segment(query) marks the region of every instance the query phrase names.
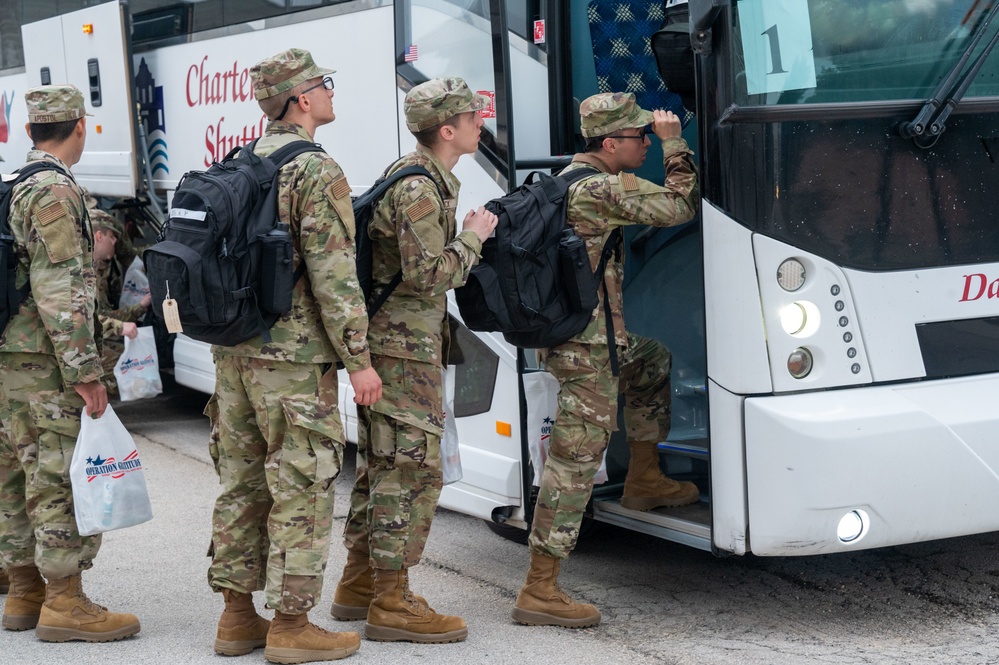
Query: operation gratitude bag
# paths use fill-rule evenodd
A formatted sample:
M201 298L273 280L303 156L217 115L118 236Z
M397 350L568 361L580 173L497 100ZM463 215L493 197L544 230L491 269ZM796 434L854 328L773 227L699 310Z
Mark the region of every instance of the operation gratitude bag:
M25 283L20 289L16 288L16 275L18 263L14 248L15 240L8 222L11 201L15 186L36 173L47 170L54 170L69 176L66 172L55 163L48 161L36 161L28 164L9 176L4 176L0 182L0 281L0 336L4 333L10 320L17 312L20 305L30 291L30 283Z
M293 246L288 226L277 219L277 181L279 169L304 152L322 152L320 145L303 140L291 142L265 158L253 153L257 141L232 149L221 162L213 163L207 171L190 171L183 176L173 197L170 215L157 243L143 253L155 315L170 321L164 314L164 301L174 300L182 331L188 337L212 344L230 347L258 336L270 342L269 328L291 308L292 288L304 271L304 262L292 274Z
M507 342L522 348L545 348L561 344L585 329L598 303L598 289L607 261L619 244L620 230L613 231L604 246L597 270L592 273L584 241L567 225L567 203L569 187L584 178L601 173L593 168L580 168L555 177L533 171L524 184L509 194L486 203L485 208L498 216L495 234L483 243L481 261L472 269L465 285L454 291L463 322L473 331L502 333ZM608 327L608 335L613 336L613 327Z

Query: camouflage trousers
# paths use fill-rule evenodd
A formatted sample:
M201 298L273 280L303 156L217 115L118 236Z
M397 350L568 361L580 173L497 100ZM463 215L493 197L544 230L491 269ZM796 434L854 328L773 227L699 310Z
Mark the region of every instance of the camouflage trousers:
M247 593L264 589L267 607L289 614L303 614L315 605L320 596L331 536L335 479L340 472L343 448L342 426L337 405L337 376L334 368L324 374L322 366L252 358L216 356L216 392L206 410L212 418L211 452L222 488L213 510L212 537L212 559L207 581L216 592L224 588Z
M442 487L439 420L433 415L443 408L429 403L436 399L439 405L442 399L441 368L432 364L392 358L373 357L372 362L383 381L383 397L374 407L358 407L358 437L357 474L351 495L350 508L344 532L345 547L353 553L368 556L373 568L395 570L412 567L420 562Z
M114 368L123 352L124 352L124 343L123 338L113 338L105 337L102 340L101 353L101 363L104 374L101 380L107 391L109 400L114 400L119 398L119 390L114 372Z
M551 433L549 453L545 465L529 539L530 551L561 559L566 558L575 547L583 514L612 431L617 430L618 396L624 394L624 422L629 442L661 442L669 433L671 393L670 374L671 357L669 351L658 341L628 333L628 349L618 348L620 370L618 378L612 375L608 346L569 343L547 350L546 369L558 379L560 386L557 417Z
M4 568L34 564L47 579L56 579L71 576L90 568L101 544L101 535L81 537L76 524L69 470L84 405L83 399L72 389L64 390L60 370L54 357L43 354L21 353L0 353L0 420L4 434L0 438L0 564Z

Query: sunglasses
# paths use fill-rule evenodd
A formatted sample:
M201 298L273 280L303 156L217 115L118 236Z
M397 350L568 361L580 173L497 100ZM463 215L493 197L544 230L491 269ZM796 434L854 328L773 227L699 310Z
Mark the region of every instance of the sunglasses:
M640 135L609 135L602 138L627 139L635 139L644 140L646 136L654 134L654 132L651 125L646 125Z

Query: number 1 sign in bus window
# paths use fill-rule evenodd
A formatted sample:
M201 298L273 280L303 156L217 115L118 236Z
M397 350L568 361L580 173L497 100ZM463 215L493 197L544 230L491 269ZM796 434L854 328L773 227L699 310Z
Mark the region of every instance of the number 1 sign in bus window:
M738 3L738 15L745 62L747 93L752 95L816 87L816 82L808 4L800 0L744 0Z

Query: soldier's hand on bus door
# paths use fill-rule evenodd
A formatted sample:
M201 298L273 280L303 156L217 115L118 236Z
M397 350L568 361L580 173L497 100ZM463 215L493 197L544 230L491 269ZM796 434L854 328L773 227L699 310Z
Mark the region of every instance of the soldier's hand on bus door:
M83 399L87 408L87 412L91 417L96 418L102 416L108 405L108 399L105 386L98 381L92 381L86 383L74 385L73 388Z
M349 373L349 377L354 393L354 400L355 404L366 406L370 406L382 398L382 382L375 369L369 368Z
M498 222L498 217L481 206L476 210L470 210L466 215L462 224L462 230L470 230L474 232L482 243L490 237Z
M658 109L653 111L653 131L661 141L670 138L680 138L682 131L682 126L679 117L670 111Z

